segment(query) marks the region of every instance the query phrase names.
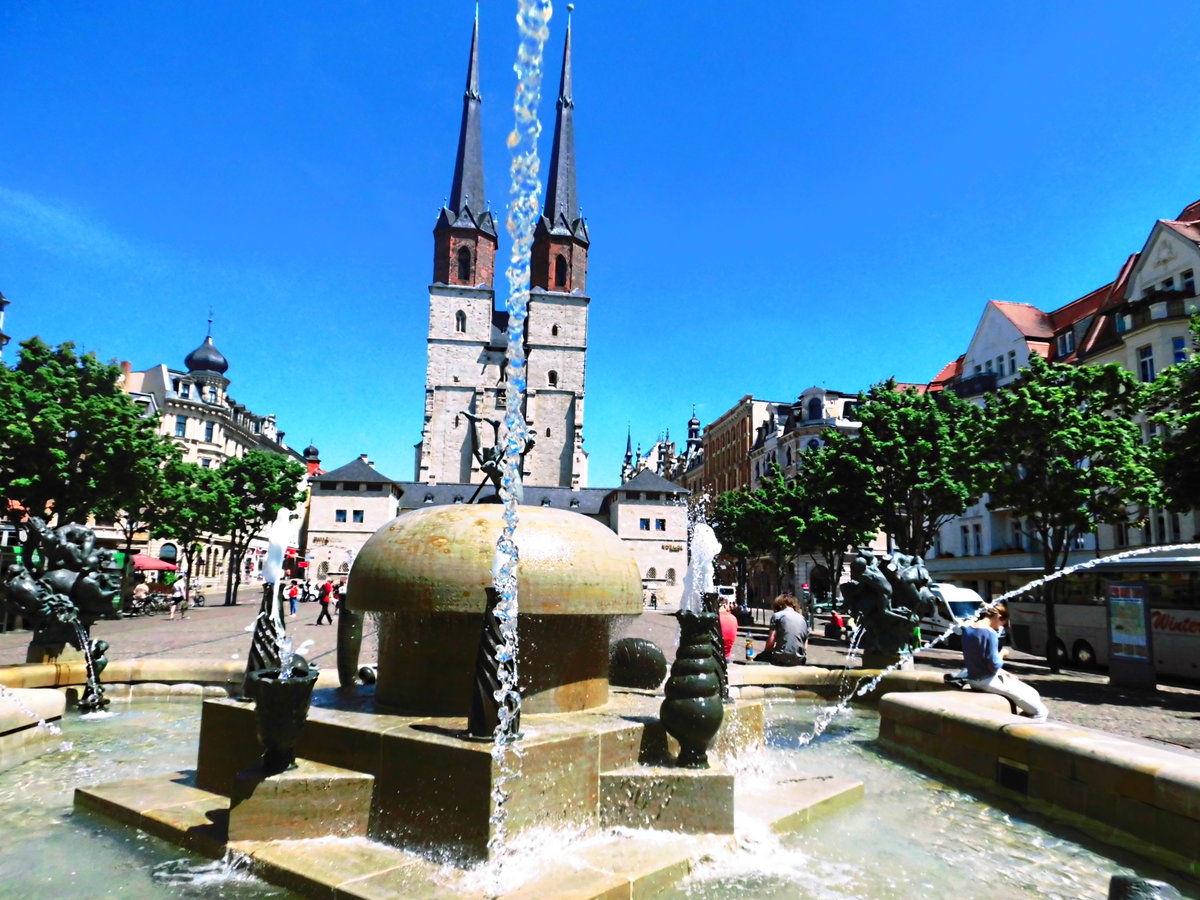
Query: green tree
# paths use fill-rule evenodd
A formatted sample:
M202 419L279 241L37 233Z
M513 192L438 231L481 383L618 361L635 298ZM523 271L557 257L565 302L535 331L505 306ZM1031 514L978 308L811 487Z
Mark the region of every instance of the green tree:
M100 363L92 353L78 355L69 341L54 349L35 337L23 343L15 368L0 367L0 493L9 503L8 516L18 520L25 511L55 523L86 522L90 515L112 516L126 504L136 502L154 471L178 453L172 441L158 434L158 420L145 416L143 408L119 388L120 369L116 365Z
M856 414L862 424L857 434L830 433L825 442L831 454L848 456L853 462L851 473L862 479L858 487L863 503L875 506L877 523L901 552L924 557L941 526L964 512L980 495L979 453L983 442L979 409L948 392L922 393L910 388L899 390L893 380L874 386L860 398Z
M305 495L297 488L306 470L298 461L277 453L260 450L250 450L244 456L230 459L217 469L217 487L215 523L219 532L229 536L229 567L227 575L226 605L236 604L236 590L240 584L242 563L251 541L269 523L274 521L279 509L292 509L303 501Z
M1142 443L1140 429L1131 419L1141 410L1146 393L1133 374L1114 364L1100 366L1052 364L1034 356L1019 380L990 396L984 411L993 443L984 467L992 508L1011 508L1012 514L1026 522L1026 531L1036 536L1041 545L1043 575L1062 569L1076 540L1101 524L1131 522L1140 514L1133 510L1156 503L1159 493L1151 447ZM1045 592L1048 635L1047 659L1056 671L1058 660L1052 592Z
M747 560L772 552L774 536L771 522L772 516L768 509L766 496L759 491L740 489L719 494L712 505L712 527L722 545L722 553L736 557L738 572L738 590L742 600L746 600L747 580Z
M1194 351L1187 359L1164 370L1153 386L1151 406L1154 412L1153 421L1165 427L1167 432L1161 443L1162 452L1159 461L1159 472L1167 504L1174 509L1188 509L1200 507L1200 352L1200 314L1190 320Z
M224 485L216 470L203 467L195 463L175 460L163 470L162 488L155 497L155 507L146 513L152 522L151 531L153 538L175 540L182 549L186 569L190 576L197 571L195 563L197 551L207 537L220 532L224 524L221 515L225 507L223 491ZM185 590L190 595L190 584L185 584Z
M793 526L799 526L796 542L797 550L825 566L831 577L830 587L835 600L846 553L850 548L870 542L877 526L877 508L860 488L864 475L860 461L826 445L800 453L798 475L795 481L796 502L793 506Z

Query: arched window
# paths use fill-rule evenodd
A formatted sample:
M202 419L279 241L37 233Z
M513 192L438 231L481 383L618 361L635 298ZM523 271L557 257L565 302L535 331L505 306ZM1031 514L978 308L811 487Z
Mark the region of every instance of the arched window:
M567 283L567 277L568 271L566 258L560 254L555 258L555 266L554 283L556 287L565 287Z
M550 387L556 387L558 384L558 373L554 370L549 370L547 377L548 383Z
M646 578L650 580L656 579L657 577L656 568L652 567L647 570Z
M466 315L464 311L458 310L455 315L455 330L459 333L465 333L466 329Z
M551 329L551 336L559 336L559 326L556 324L554 324Z
M818 449L821 445L819 441L815 438L809 440L807 444L807 449L814 451Z
M551 429L547 428L545 432L545 437L549 438L550 436L551 438Z
M807 404L807 421L816 421L824 418L823 404L821 398L817 397L812 397Z
M674 585L676 582L676 574L675 569L671 568L666 571L666 581L668 585Z
M462 283L468 283L471 279L471 265L472 261L470 248L462 247L457 251L457 280Z

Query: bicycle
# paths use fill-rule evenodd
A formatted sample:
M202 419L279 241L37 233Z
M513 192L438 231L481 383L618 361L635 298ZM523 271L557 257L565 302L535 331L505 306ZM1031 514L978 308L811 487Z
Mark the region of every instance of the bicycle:
M203 588L198 581L192 581L189 586L189 604L193 606L201 607L205 605L206 599Z

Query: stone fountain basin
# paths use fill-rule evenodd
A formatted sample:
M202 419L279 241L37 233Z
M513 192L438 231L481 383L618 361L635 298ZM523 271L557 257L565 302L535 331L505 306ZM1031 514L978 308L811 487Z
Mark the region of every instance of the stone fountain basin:
M355 559L346 603L350 610L379 613L379 653L376 698L379 705L408 714L462 716L469 710L475 661L496 551L496 542L503 530L503 505L447 505L411 511L392 520L369 539ZM609 630L615 617L640 614L642 607L641 577L631 550L605 525L576 513L549 508L521 506L515 539L519 551L518 586L520 648L519 667L523 711L530 714L574 712L601 706L608 701Z

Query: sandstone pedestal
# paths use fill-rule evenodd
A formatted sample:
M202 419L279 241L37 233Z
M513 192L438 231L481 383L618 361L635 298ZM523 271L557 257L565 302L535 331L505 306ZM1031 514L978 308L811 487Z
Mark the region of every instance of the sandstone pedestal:
M244 769L234 777L230 799L228 839L232 841L251 840L255 841L312 838L325 836L346 837L367 836L374 779L372 775L305 760L297 760L297 768L266 777L259 765Z

